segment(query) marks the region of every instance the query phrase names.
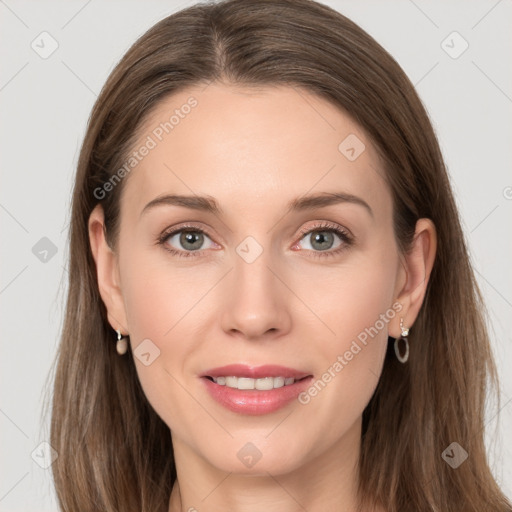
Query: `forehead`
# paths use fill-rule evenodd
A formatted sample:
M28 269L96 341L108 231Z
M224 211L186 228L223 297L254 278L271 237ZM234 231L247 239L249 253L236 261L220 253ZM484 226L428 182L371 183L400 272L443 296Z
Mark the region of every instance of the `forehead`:
M325 100L302 89L288 86L270 87L237 87L214 84L192 87L161 100L139 130L139 138L132 151L140 150L136 164L129 173L122 201L130 203L130 210L140 212L146 203L163 194L209 195L216 198L225 210L234 212L246 211L250 203L267 208L277 208L301 195L326 191L342 191L363 197L377 209L389 209L390 198L377 152L364 132L348 115Z

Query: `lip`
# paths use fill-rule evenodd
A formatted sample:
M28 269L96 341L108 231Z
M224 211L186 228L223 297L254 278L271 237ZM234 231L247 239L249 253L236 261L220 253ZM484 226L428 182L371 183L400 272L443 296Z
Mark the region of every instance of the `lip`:
M237 364L212 369L205 372L201 376L201 380L212 398L230 411L247 415L260 415L272 413L282 408L298 397L310 384L313 379L313 375L297 370L275 365L267 365L256 367ZM240 390L217 384L206 377L218 377L220 376L233 376L254 378L273 377L279 377L302 379L290 385L268 390Z
M298 380L311 375L312 374L283 366L275 365L251 366L240 364L232 364L226 366L214 368L208 370L201 374L201 377L207 377L232 376L252 378L257 379L267 377L276 377L293 378Z

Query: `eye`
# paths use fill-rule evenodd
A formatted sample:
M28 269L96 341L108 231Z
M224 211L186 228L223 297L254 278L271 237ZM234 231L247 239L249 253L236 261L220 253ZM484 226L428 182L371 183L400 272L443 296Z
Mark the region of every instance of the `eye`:
M170 231L165 231L159 238L158 243L164 246L166 250L179 257L197 257L201 251L210 248L214 248L219 247L210 238L205 231L195 226L188 225L186 226L181 226ZM204 247L204 243L208 240L211 242L210 246Z
M302 230L300 234L303 235L301 239L307 242L305 249L313 252L314 256L323 257L333 256L339 254L353 244L353 238L347 231L340 226L328 223L324 223L307 230ZM294 245L294 249L299 246L300 242Z
M353 236L346 230L338 225L325 222L310 229L305 229L300 232L301 238L292 248L294 251L297 247L304 248L300 246L300 241L305 240L309 246L304 247L316 257L327 257L337 255L346 249L354 243ZM163 246L165 250L178 257L197 257L201 255L204 250L221 248L220 246L211 240L207 233L201 228L191 225L184 225L165 231L158 238L157 243ZM211 243L205 247L204 245L207 241Z

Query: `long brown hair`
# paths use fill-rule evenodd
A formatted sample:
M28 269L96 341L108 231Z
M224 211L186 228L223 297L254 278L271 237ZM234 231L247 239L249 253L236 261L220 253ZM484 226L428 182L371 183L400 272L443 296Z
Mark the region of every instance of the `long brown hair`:
M69 287L62 336L57 356L51 422L51 444L59 455L52 467L59 502L62 511L123 511L166 512L176 472L169 428L150 406L140 386L132 356L120 358L115 351L115 337L100 296L88 234L88 217L99 202L103 205L108 243L115 249L119 223L119 204L123 181L99 200L96 193L124 163L145 119L164 97L190 86L215 81L247 86L288 85L314 93L350 115L366 131L382 158L393 199L395 235L401 252L409 249L418 218L431 218L437 229L438 251L422 308L410 334L411 356L405 365L388 352L378 387L364 412L359 474L361 503L370 507L380 503L388 511L512 511L511 506L495 481L488 465L484 441L484 407L489 384L497 388L497 375L486 330L483 302L471 267L461 225L438 142L426 112L410 81L392 57L366 32L335 10L310 0L231 0L193 5L160 21L135 42L110 75L94 106L80 154L73 195L69 253ZM440 455L453 442L457 442L470 456L455 470Z

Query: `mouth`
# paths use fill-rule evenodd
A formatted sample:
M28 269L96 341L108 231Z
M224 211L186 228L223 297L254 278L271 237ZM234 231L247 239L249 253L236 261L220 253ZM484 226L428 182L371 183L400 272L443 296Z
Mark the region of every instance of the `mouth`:
M309 373L295 369L277 365L252 366L244 364L232 364L226 366L213 368L205 372L200 376L211 381L220 386L242 390L255 390L266 391L292 385L307 378L312 377Z
M278 376L274 377L270 376L255 379L250 377L230 376L220 376L216 377L210 376L203 377L221 386L225 386L230 388L242 390L255 390L266 391L292 385L310 377L310 376L299 378Z
M205 389L216 402L233 412L245 415L262 415L274 412L292 403L311 383L313 375L307 372L276 365L266 365L257 367L239 364L234 364L208 370L199 376L204 383Z

